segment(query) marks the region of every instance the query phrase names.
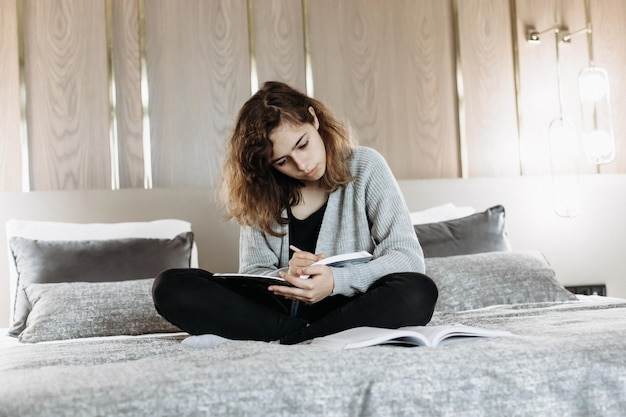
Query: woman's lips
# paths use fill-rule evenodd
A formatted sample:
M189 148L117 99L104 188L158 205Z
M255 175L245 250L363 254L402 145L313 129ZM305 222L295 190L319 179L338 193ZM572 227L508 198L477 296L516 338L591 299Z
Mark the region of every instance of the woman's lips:
M310 178L314 176L317 172L317 167L305 173L305 177Z

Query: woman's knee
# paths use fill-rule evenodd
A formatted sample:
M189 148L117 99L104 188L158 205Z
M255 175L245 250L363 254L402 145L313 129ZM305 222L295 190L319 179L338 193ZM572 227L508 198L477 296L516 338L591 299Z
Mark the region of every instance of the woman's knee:
M433 311L438 297L438 290L434 281L423 273L407 272L401 273L391 274L388 278L396 289L401 304L405 305L410 309L414 309L416 305L422 310L428 310Z
M383 281L394 286L401 292L405 294L423 294L428 297L436 300L438 296L438 290L436 284L431 278L424 274L415 272L406 272L402 273L395 273L384 277Z
M183 268L165 270L158 274L154 279L152 290L152 295L155 306L159 309L177 302L177 300L184 300L185 297L186 287L193 281L189 278L194 278L200 275L201 270Z
M168 294L174 278L177 274L175 269L169 269L161 272L154 278L152 289L152 295L154 300L160 299L164 296Z
M419 278L415 280L418 286L427 298L432 299L433 307L436 302L438 298L438 289L436 284L431 278L426 275L422 274L418 274Z

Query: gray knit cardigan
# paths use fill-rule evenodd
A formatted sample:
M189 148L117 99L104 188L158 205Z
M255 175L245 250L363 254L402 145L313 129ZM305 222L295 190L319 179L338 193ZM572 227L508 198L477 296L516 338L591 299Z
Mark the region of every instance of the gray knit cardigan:
M334 283L333 295L339 294L350 296L366 291L377 279L394 272L424 272L425 268L422 249L411 224L407 206L396 181L384 158L375 150L365 147L357 147L350 163L354 181L330 194L324 215L315 251L329 256L357 251L367 251L373 254L373 260L367 263L351 265L339 268L333 267ZM242 227L240 234L239 272L253 274L276 274L278 270L288 266L289 254L289 236L288 224L279 229L287 234L283 237L276 237L266 234L254 227Z

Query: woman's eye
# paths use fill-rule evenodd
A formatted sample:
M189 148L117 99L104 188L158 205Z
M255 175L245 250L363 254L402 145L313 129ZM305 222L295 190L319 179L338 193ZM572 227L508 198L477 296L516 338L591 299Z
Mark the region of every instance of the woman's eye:
M306 142L302 143L299 147L299 149L303 149L307 147L309 143L307 140Z
M276 167L277 166L281 166L285 165L286 161L285 159L281 159L281 160L275 162Z

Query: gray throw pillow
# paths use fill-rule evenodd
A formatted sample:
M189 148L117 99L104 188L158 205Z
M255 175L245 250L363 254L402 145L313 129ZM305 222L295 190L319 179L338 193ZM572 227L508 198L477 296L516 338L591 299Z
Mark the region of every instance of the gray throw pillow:
M26 326L19 336L20 341L29 343L101 336L134 335L169 332L179 332L179 329L162 318L156 311L152 301L151 290L154 279L131 280L118 282L99 282L95 283L81 282L26 285L25 292L32 309L28 317Z
M511 251L507 252L497 252L425 259L426 273L436 283L439 290L439 297L434 311L453 312L475 309L494 305L565 301L576 300L575 295L565 289L555 278L555 274L542 253L535 251Z
M507 251L511 250L510 244L507 237L505 223L505 210L503 206L499 205L490 208L485 211L461 218L441 222L417 225L413 226L423 250L425 258L432 257L440 257L499 251Z
M12 325L9 330L9 335L16 336L24 329L30 308L24 289L25 285L36 283L122 281L146 278L152 278L165 269L190 267L193 239L193 232L185 232L171 239L132 238L109 240L52 241L27 239L20 237L12 237L9 242L18 274Z

